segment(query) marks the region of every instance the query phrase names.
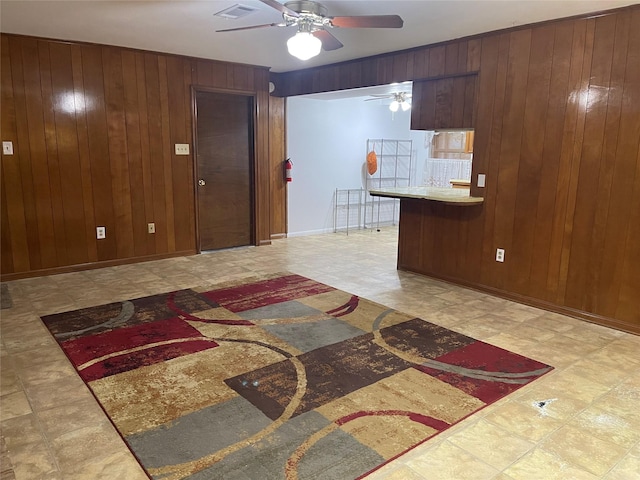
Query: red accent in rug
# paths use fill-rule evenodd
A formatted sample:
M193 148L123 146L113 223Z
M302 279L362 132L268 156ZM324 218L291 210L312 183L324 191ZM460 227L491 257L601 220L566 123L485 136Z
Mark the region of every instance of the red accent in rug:
M282 302L335 290L331 287L314 281L298 275L289 275L234 287L206 292L201 295L215 301L226 309L236 313Z
M361 411L350 414L335 420L336 424L341 426L359 418L371 416L404 416L415 422L429 427L439 431L443 431L450 427L448 423L432 417L415 412L396 410L380 410L376 411Z
M95 359L108 356L107 358L79 371L82 378L87 382L144 366L162 362L173 358L216 347L218 343L208 340L203 340L200 332L178 317L149 323L120 328L95 335L82 337L60 343L62 347L73 363L78 366ZM130 350L152 344L189 338L193 340L153 346L149 348L131 352ZM122 354L118 352L127 352Z
M440 362L465 368L490 373L496 373L498 378L503 373L525 373L548 368L546 364L480 341L471 344L443 355L434 359ZM489 404L520 388L542 374L520 377L521 383L508 383L509 377L505 377L506 381L474 378L455 373L439 370L425 366L416 366L417 369L451 385Z

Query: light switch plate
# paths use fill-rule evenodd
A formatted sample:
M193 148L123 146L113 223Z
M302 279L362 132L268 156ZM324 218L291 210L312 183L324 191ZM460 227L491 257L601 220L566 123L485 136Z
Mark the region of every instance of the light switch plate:
M189 144L175 144L175 154L178 155L189 155Z
M3 154L8 155L13 155L14 153L13 149L13 145L11 141L3 141L2 144L3 150Z
M485 178L486 178L485 174L478 174L477 181L477 185L480 189L481 188L485 187Z

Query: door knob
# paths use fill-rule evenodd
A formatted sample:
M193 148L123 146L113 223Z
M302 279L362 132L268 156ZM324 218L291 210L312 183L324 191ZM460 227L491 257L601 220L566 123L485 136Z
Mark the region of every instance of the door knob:
M201 179L199 179L198 184L200 186L205 186L206 184L205 180Z

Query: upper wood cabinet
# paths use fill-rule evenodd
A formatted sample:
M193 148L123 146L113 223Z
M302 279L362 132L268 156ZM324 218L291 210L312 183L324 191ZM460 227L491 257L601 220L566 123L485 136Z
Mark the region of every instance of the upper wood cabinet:
M411 128L413 130L460 129L469 129L474 128L476 99L477 73L418 81L413 81Z

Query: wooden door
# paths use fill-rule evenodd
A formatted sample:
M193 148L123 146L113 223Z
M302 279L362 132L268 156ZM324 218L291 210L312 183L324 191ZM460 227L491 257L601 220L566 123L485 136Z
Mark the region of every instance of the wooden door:
M196 91L196 124L197 186L200 251L249 245L253 243L253 168L254 158L253 139L253 97L249 96L203 91Z

